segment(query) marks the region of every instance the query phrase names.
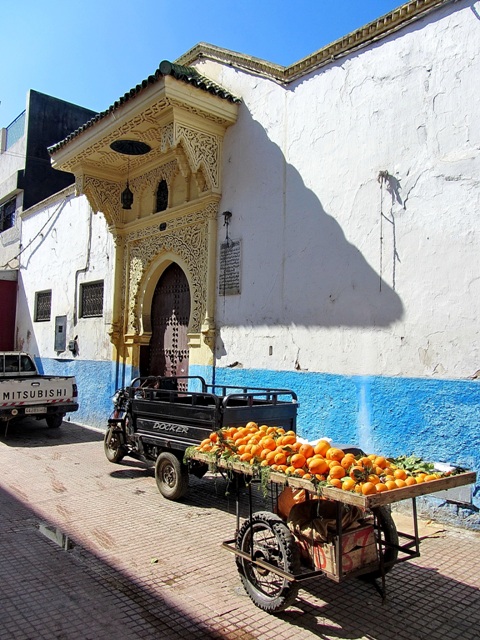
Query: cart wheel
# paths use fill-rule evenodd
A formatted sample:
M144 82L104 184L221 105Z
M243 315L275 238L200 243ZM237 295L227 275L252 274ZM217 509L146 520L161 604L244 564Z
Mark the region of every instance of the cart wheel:
M249 519L244 522L237 535L236 546L242 552L253 555L253 560L262 560L284 571L294 575L300 571L300 556L298 548L293 536L281 518L271 512L257 512ZM256 606L269 613L274 613L282 611L295 601L299 590L299 584L294 581L290 581L267 569L256 565L249 560L236 555L236 563L243 585L249 596Z
M398 548L399 541L397 529L394 521L389 510L384 507L375 507L372 511L376 519L379 530L378 533L383 541L389 545L394 545L394 547L390 546L384 546L381 548L383 552L384 574L390 572L396 562L398 555ZM369 573L359 576L363 579L370 580L379 578L383 575L379 569Z
M160 493L166 498L173 501L181 499L187 491L189 482L188 468L172 453L168 452L163 452L157 458L155 465L155 477L157 486Z
M118 463L124 458L125 454L125 447L124 449L122 434L112 426L107 429L104 438L104 451L108 460L113 463Z

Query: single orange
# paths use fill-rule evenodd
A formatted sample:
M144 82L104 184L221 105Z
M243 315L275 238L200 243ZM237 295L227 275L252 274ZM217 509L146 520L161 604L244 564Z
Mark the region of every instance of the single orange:
M273 450L275 451L268 451L265 458L266 460L269 464L273 464L274 463L274 459L277 454L277 451Z
M362 466L366 469L371 469L373 466L373 461L367 456L362 456L358 461L358 466Z
M298 453L303 454L306 459L312 457L315 453L314 448L311 444L307 443L302 443L299 448Z
M326 440L319 440L315 446L314 444L314 452L321 455L325 456L326 453L331 446L330 442Z
M389 491L390 490L396 489L398 488L396 482L393 480L387 480L386 482L385 480L385 485Z
M329 480L328 481L331 486L338 488L342 488L342 483L340 479L338 478L329 478Z
M354 465L355 465L356 461L355 457L353 454L349 453L344 456L340 462L341 466L345 468L347 470Z
M352 491L356 485L356 483L352 478L348 477L345 477L342 483L342 489L348 491Z
M260 443L264 449L270 449L270 451L272 451L277 448L277 444L274 439L270 436L266 436L260 440Z
M379 456L375 458L374 463L376 466L384 469L388 466L388 462L386 458L382 456Z
M328 473L329 469L328 463L325 459L318 457L319 458L313 457L308 463L308 467L309 471L315 474L323 474Z
M374 485L377 493L383 492L388 490L388 488L384 483L380 482Z
M402 488L406 486L407 486L405 480L401 479L402 478L398 478L395 480L395 484L396 484L398 488Z
M344 451L338 448L332 447L330 447L327 451L325 455L326 459L328 460L332 460L340 462L343 458L345 455Z
M345 477L346 473L345 469L341 466L339 465L331 468L329 473L328 475L329 479L337 478L340 479Z
M306 463L306 459L305 456L299 453L295 453L297 454L292 455L290 459L290 465L294 467L295 468L299 468L304 467Z
M358 466L358 465L352 467L349 472L350 477L356 481L357 482L358 482L365 479L366 475L368 475L368 471L365 470L363 466Z
M405 480L407 476L407 472L403 469L398 468L398 469L395 470L393 474L396 479L400 479Z
M371 482L364 482L361 487L363 496L364 495L371 495L376 493L376 485Z

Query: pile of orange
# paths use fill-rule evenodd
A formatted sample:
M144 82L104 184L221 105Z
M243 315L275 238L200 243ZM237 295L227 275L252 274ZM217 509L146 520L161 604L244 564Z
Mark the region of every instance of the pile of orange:
M253 465L258 465L289 475L323 483L340 489L369 495L430 481L443 476L439 473L426 473L422 471L408 471L383 457L375 454L357 456L331 446L330 442L322 439L314 444L298 442L295 432L267 425L258 426L255 422L249 422L245 427L227 427L212 433L195 448L200 452L211 453Z

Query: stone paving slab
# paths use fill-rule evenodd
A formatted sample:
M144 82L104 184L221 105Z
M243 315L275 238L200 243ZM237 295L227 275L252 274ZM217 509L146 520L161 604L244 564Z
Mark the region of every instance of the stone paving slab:
M0 602L1 611L0 640L60 639L65 640L216 638L232 640L304 640L315 638L342 640L478 639L480 635L480 575L478 561L480 553L480 534L421 521L421 557L396 566L387 577L387 598L384 603L372 585L353 579L338 584L323 577L303 585L296 603L280 615L272 616L255 607L242 588L232 555L221 548L221 542L232 537L235 527L235 502L226 492L226 481L210 475L202 480L192 477L189 493L180 504L165 500L157 491L152 470L129 458L114 466L104 457L101 433L67 422L59 429L46 429L41 422L30 421L10 427L8 437L0 437ZM40 532L41 523L68 536L73 545L66 550ZM402 531L410 525L404 514L396 514L397 527Z

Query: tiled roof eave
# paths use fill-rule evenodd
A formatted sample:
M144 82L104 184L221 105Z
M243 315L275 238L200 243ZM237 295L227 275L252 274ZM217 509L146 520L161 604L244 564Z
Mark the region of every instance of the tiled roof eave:
M153 75L151 75L122 96L105 110L96 115L79 128L71 133L61 141L53 145L48 148L49 154L52 155L64 147L81 134L136 97L142 92L165 76L172 76L177 80L191 85L201 90L233 103L241 103L240 99L212 81L200 74L195 68L183 66L167 61L163 61Z

